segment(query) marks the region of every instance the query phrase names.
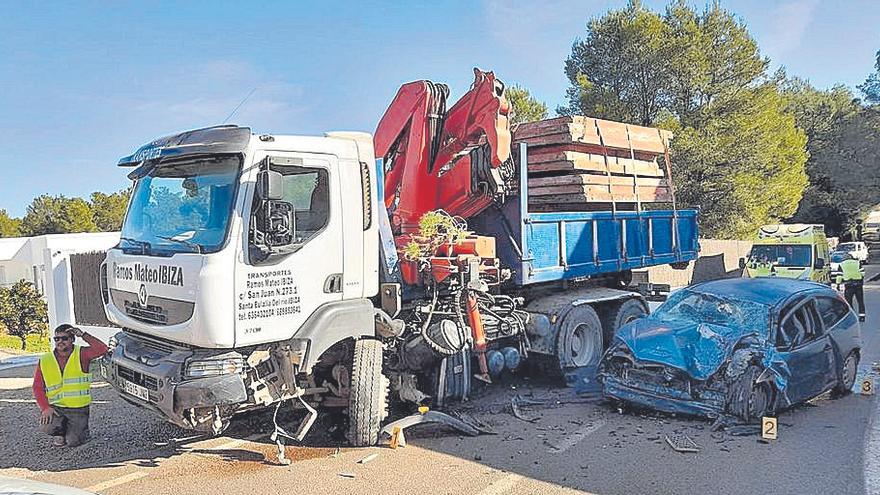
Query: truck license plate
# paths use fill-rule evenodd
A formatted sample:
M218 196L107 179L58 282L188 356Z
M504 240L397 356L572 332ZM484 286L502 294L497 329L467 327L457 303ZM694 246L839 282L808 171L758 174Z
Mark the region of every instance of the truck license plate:
M123 379L120 379L122 386L124 392L145 401L149 401L149 397L148 390L144 387L133 383Z

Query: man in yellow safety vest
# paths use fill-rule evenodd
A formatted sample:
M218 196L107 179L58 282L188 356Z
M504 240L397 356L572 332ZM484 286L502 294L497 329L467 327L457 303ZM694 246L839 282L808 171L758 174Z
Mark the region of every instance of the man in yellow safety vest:
M847 302L854 310L853 301L854 296L858 303L858 309L859 321L864 322L866 318L863 287L863 283L864 275L862 271L860 262L848 254L846 259L840 263L841 274L837 278L837 285L844 283L844 295Z
M91 376L89 369L92 360L106 353L108 349L106 345L98 339L69 324L61 324L54 331L55 350L43 354L35 371L33 385L33 394L41 410L40 430L54 437L55 446L77 446L88 440L89 406L91 402L90 388ZM81 337L89 346L83 347L73 344L77 337Z

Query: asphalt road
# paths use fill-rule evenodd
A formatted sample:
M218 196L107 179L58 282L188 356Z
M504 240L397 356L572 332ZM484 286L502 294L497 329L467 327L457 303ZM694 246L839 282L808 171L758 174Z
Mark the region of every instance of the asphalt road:
M711 431L708 421L655 414L620 412L607 403L583 400L567 389L526 376L483 390L481 397L463 406L465 411L490 425L498 434L469 438L439 427L423 426L408 435L409 446L394 451L386 447L355 449L344 447L332 417L323 418L307 439L306 447L287 448L293 465L277 466L275 447L268 439L272 416L260 412L238 420L222 438L188 438L192 435L120 400L106 383L95 383L91 425L94 441L78 448L52 448L50 440L37 431L38 410L30 394L30 367L0 370L0 475L22 477L72 486L104 494L156 494L359 493L460 493L491 495L507 493L692 494L775 493L779 494L880 493L880 421L875 427L876 397L854 394L834 401L825 396L779 414L779 440L761 444L756 436L739 437ZM868 320L863 326L864 347L861 374L871 373L871 362L880 361L880 282L867 285ZM663 440L666 434L687 434L700 448L699 453L675 453ZM513 417L508 404L516 394L542 403L521 408L525 420ZM372 453L379 455L366 464L356 462ZM868 266L868 277L879 272L880 266Z

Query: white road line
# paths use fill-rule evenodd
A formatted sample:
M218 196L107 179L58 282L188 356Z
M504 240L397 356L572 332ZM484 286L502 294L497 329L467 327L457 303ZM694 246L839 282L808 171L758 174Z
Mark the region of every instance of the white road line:
M502 495L508 492L521 481L523 480L523 476L514 473L510 473L505 476L493 482L475 495Z
M147 471L136 471L131 473L124 475L84 488L85 491L92 492L98 492L117 486L128 483L147 476L151 473Z
M580 428L570 435L562 440L556 445L548 450L549 453L563 453L575 445L600 428L605 425L605 420L597 420Z
M138 480L149 475L149 471L140 470L84 488L84 491L97 492ZM251 441L254 441L266 435L262 434L253 434L245 438L229 441L214 447L207 447L203 450L225 450L237 447ZM158 460L161 458L157 458L153 460Z
M880 418L877 417L880 412L880 403L875 402L874 410L871 415L865 441L864 452L864 476L865 490L868 495L876 495L880 494Z

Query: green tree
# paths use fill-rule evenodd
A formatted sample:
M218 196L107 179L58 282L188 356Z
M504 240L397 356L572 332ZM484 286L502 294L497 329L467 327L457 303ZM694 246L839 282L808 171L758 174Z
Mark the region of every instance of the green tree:
M505 95L510 105L510 120L511 124L516 124L524 122L531 122L546 119L548 115L548 110L547 105L533 97L527 89L515 84L505 90Z
M566 63L566 74L572 84L567 93L569 105L558 110L564 114L580 114L670 129L676 134L671 144L672 169L679 205L700 207L702 234L722 238L752 238L760 225L792 216L808 180L803 166L806 161L806 136L797 128L779 88L780 78L767 75L768 61L761 56L755 41L734 15L715 4L698 13L681 0L669 5L663 14L652 12L634 0L623 10L613 11L588 23L586 38L576 40Z
M6 329L8 334L22 339L21 349L25 349L26 335L34 333L44 335L48 327L47 306L45 301L30 282L21 280L10 287L0 287L0 322Z
M793 220L806 223L824 223L832 234L843 235L854 228L856 220L880 201L880 170L875 166L880 160L880 116L874 109L863 107L850 90L841 85L825 91L816 89L803 80L791 79L784 84L784 93L788 101L788 108L795 117L798 126L807 133L809 157L807 170L810 180Z
M16 237L20 236L20 228L21 220L9 216L5 209L0 209L0 238L7 237Z
M880 104L880 49L876 54L875 71L869 75L865 82L857 87L865 96L866 101L872 104Z
M89 203L80 198L68 198L62 195L55 196L41 195L32 201L21 223L21 233L26 236L33 236L47 234L85 232L94 232L98 230Z
M111 194L107 194L100 192L93 192L91 195L91 207L94 222L98 230L105 232L117 231L121 229L130 195L130 189L125 189Z

